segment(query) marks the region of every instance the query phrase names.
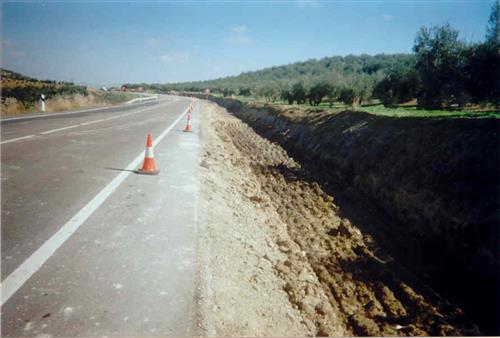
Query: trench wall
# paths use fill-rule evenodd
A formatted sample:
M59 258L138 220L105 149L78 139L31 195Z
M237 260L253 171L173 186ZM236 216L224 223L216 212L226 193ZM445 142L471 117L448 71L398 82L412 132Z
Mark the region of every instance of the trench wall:
M304 111L298 114L283 106L259 104L245 104L236 100L203 95L199 98L212 100L247 123L260 134L280 144L303 165L319 174L324 184L334 185L336 190L355 196L357 207L370 210L372 206L387 216L387 222L365 223L371 232L392 251L393 255L422 277L441 293L462 306L487 334L499 334L500 302L500 244L499 240L500 216L500 119L393 118L349 111L333 114Z

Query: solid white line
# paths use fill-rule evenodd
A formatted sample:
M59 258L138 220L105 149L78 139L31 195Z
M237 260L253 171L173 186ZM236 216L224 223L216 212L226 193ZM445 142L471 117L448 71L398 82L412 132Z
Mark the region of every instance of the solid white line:
M26 116L21 117L9 118L2 119L0 120L1 122L6 121L14 121L28 119L42 118L45 117L62 116L81 113L87 112L91 112L97 110L104 109L125 107L124 105L121 105L117 106L110 106L87 109L69 112L53 113L49 114L45 114Z
M44 135L60 131L64 130L78 127L80 125L73 125L69 126L61 128L51 130L43 132L39 133L43 135Z
M86 109L75 111L55 113L48 113L36 115L0 119L0 122L9 121L14 121L27 119L31 119L47 117L62 116L82 113L114 108L122 108L129 107L131 105L123 104L121 105L109 106L101 107ZM166 101L169 103L173 103L179 101L180 97L168 95L164 95L165 99L158 98L158 102Z
M3 141L0 142L0 144L8 143L13 142L20 141L18 140L28 139L34 137L34 135L27 135L29 136L18 137L20 138L11 139Z
M143 151L127 166L125 170L119 174L107 185L89 202L27 259L1 283L0 287L1 291L2 307L8 299L19 290L22 286L57 250L105 201L128 176L132 170L136 169L145 155L145 151ZM156 139L154 143L156 146L165 137L184 116L187 112L187 107L182 114L166 129Z
M96 120L83 123L77 125L73 125L65 127L42 132L40 134L44 135L64 130L86 125L99 122L108 121L114 119L122 117L120 116L114 116L103 119L97 120ZM134 114L150 110L157 108L158 107L153 107L149 108L143 109L133 113Z
M104 119L101 119L92 121L88 122L82 123L79 125L83 126L91 124L101 122L106 120Z
M60 131L62 130L74 128L78 126L83 126L91 124L110 120L118 118L136 114L157 108L158 107L151 107L134 112L108 118L91 121L80 124L42 132L40 134L44 135ZM90 110L72 112L68 113L59 113L47 115L37 116L35 117L57 116L73 114L90 111L94 110L103 109L101 108L88 109ZM29 139L35 135L29 135L25 136L0 142L0 144L15 142L24 139ZM30 118L35 118L33 117L21 117L19 118L15 118L5 119L5 121L10 120L16 120ZM178 101L178 99L174 99L174 100L167 102L168 104L173 103Z
M76 114L95 111L97 110L101 110L113 108L123 108L128 107L131 105L123 104L121 105L109 106L93 108L74 111L67 112L53 113L35 115L9 118L0 119L0 122L9 121L14 121L18 120L31 119L47 117L60 116ZM174 102L176 101L171 101Z

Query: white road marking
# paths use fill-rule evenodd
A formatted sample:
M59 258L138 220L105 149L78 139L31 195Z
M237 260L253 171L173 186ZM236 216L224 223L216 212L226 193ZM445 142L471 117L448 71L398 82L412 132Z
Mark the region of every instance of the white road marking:
M42 135L48 134L60 131L67 129L76 128L74 127L82 126L94 123L107 121L118 118L122 117L122 115L117 115L119 116L114 116L103 119L91 121L70 126L52 130L41 132ZM156 106L152 107L136 111L137 112L129 113L128 115L138 114L139 113L157 108Z
M146 151L143 151L119 174L107 185L91 200L40 247L3 281L0 286L2 302L2 307L8 299L19 290L22 286L64 243L105 201L128 176L130 175L131 171L135 170L143 159ZM181 120L186 114L188 110L187 107L181 115L166 129L155 140L154 145L159 144L162 140Z
M118 118L136 114L157 108L157 106L148 108L136 111L136 112L129 113L111 117L103 119L95 120L78 124L79 125L74 125L56 129L51 130L42 132L40 132L41 135L45 135L49 134L68 129L71 129L76 127L81 126L89 125L95 123L102 122ZM0 144L15 142L24 139L28 139L34 137L34 135L25 136L0 142ZM59 113L56 115L64 115L73 114L100 109L102 108L89 109L91 110L73 112L69 113ZM24 119L22 118L13 118L8 120ZM174 100L167 103L172 103L178 100ZM39 117L44 117L42 116L36 116ZM50 114L53 115L55 114Z
M79 125L83 126L91 124L101 122L106 120L104 119L101 119L92 121L88 122L82 123Z
M0 122L8 121L12 121L28 119L41 118L45 117L62 116L66 115L77 114L87 112L91 112L93 111L106 109L117 108L130 107L130 105L123 104L123 105L112 106L100 107L75 111L69 112L65 112L45 114L26 116L20 117L8 118L0 119ZM180 99L179 98L167 96L164 100L165 101L174 102L178 101ZM163 100L158 99L159 102L164 101Z
M87 112L91 112L97 110L103 109L125 107L124 105L120 106L115 106L101 107L89 109L75 111L69 112L63 113L65 112L59 113L45 114L28 116L11 118L1 119L2 123L4 121L14 121L18 120L31 119L47 117L60 116L75 114L77 114Z
M14 142L25 139L28 139L34 137L34 135L27 135L29 136L25 136L13 139L2 141L0 143L1 144L7 143Z
M44 135L60 131L64 130L78 127L80 125L73 125L69 126L61 128L51 130L43 132L39 133L43 135Z

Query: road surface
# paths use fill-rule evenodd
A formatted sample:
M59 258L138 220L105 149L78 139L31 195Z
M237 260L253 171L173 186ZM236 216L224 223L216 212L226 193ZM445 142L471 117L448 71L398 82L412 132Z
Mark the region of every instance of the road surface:
M126 108L96 110L81 113L3 122L1 139L2 225L1 269L2 287L2 336L34 336L42 334L57 336L120 336L194 335L196 326L196 215L199 133L196 129L199 111L197 105L192 115L195 133L183 133L186 109L190 99L168 96L153 104L149 103ZM152 132L155 139L155 160L161 172L158 176L137 175L133 172L142 162L147 132Z

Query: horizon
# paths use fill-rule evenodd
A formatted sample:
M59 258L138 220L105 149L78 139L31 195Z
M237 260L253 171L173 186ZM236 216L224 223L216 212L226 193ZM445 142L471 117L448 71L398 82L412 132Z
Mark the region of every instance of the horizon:
M492 1L461 1L431 2L424 1L374 2L315 1L255 2L169 2L139 3L135 2L117 3L3 2L2 7L2 67L30 77L98 86L107 86L128 83L172 83L202 81L236 75L246 72L328 57L349 55L411 53L415 35L420 27L448 23L460 32L460 38L470 43L483 41Z

